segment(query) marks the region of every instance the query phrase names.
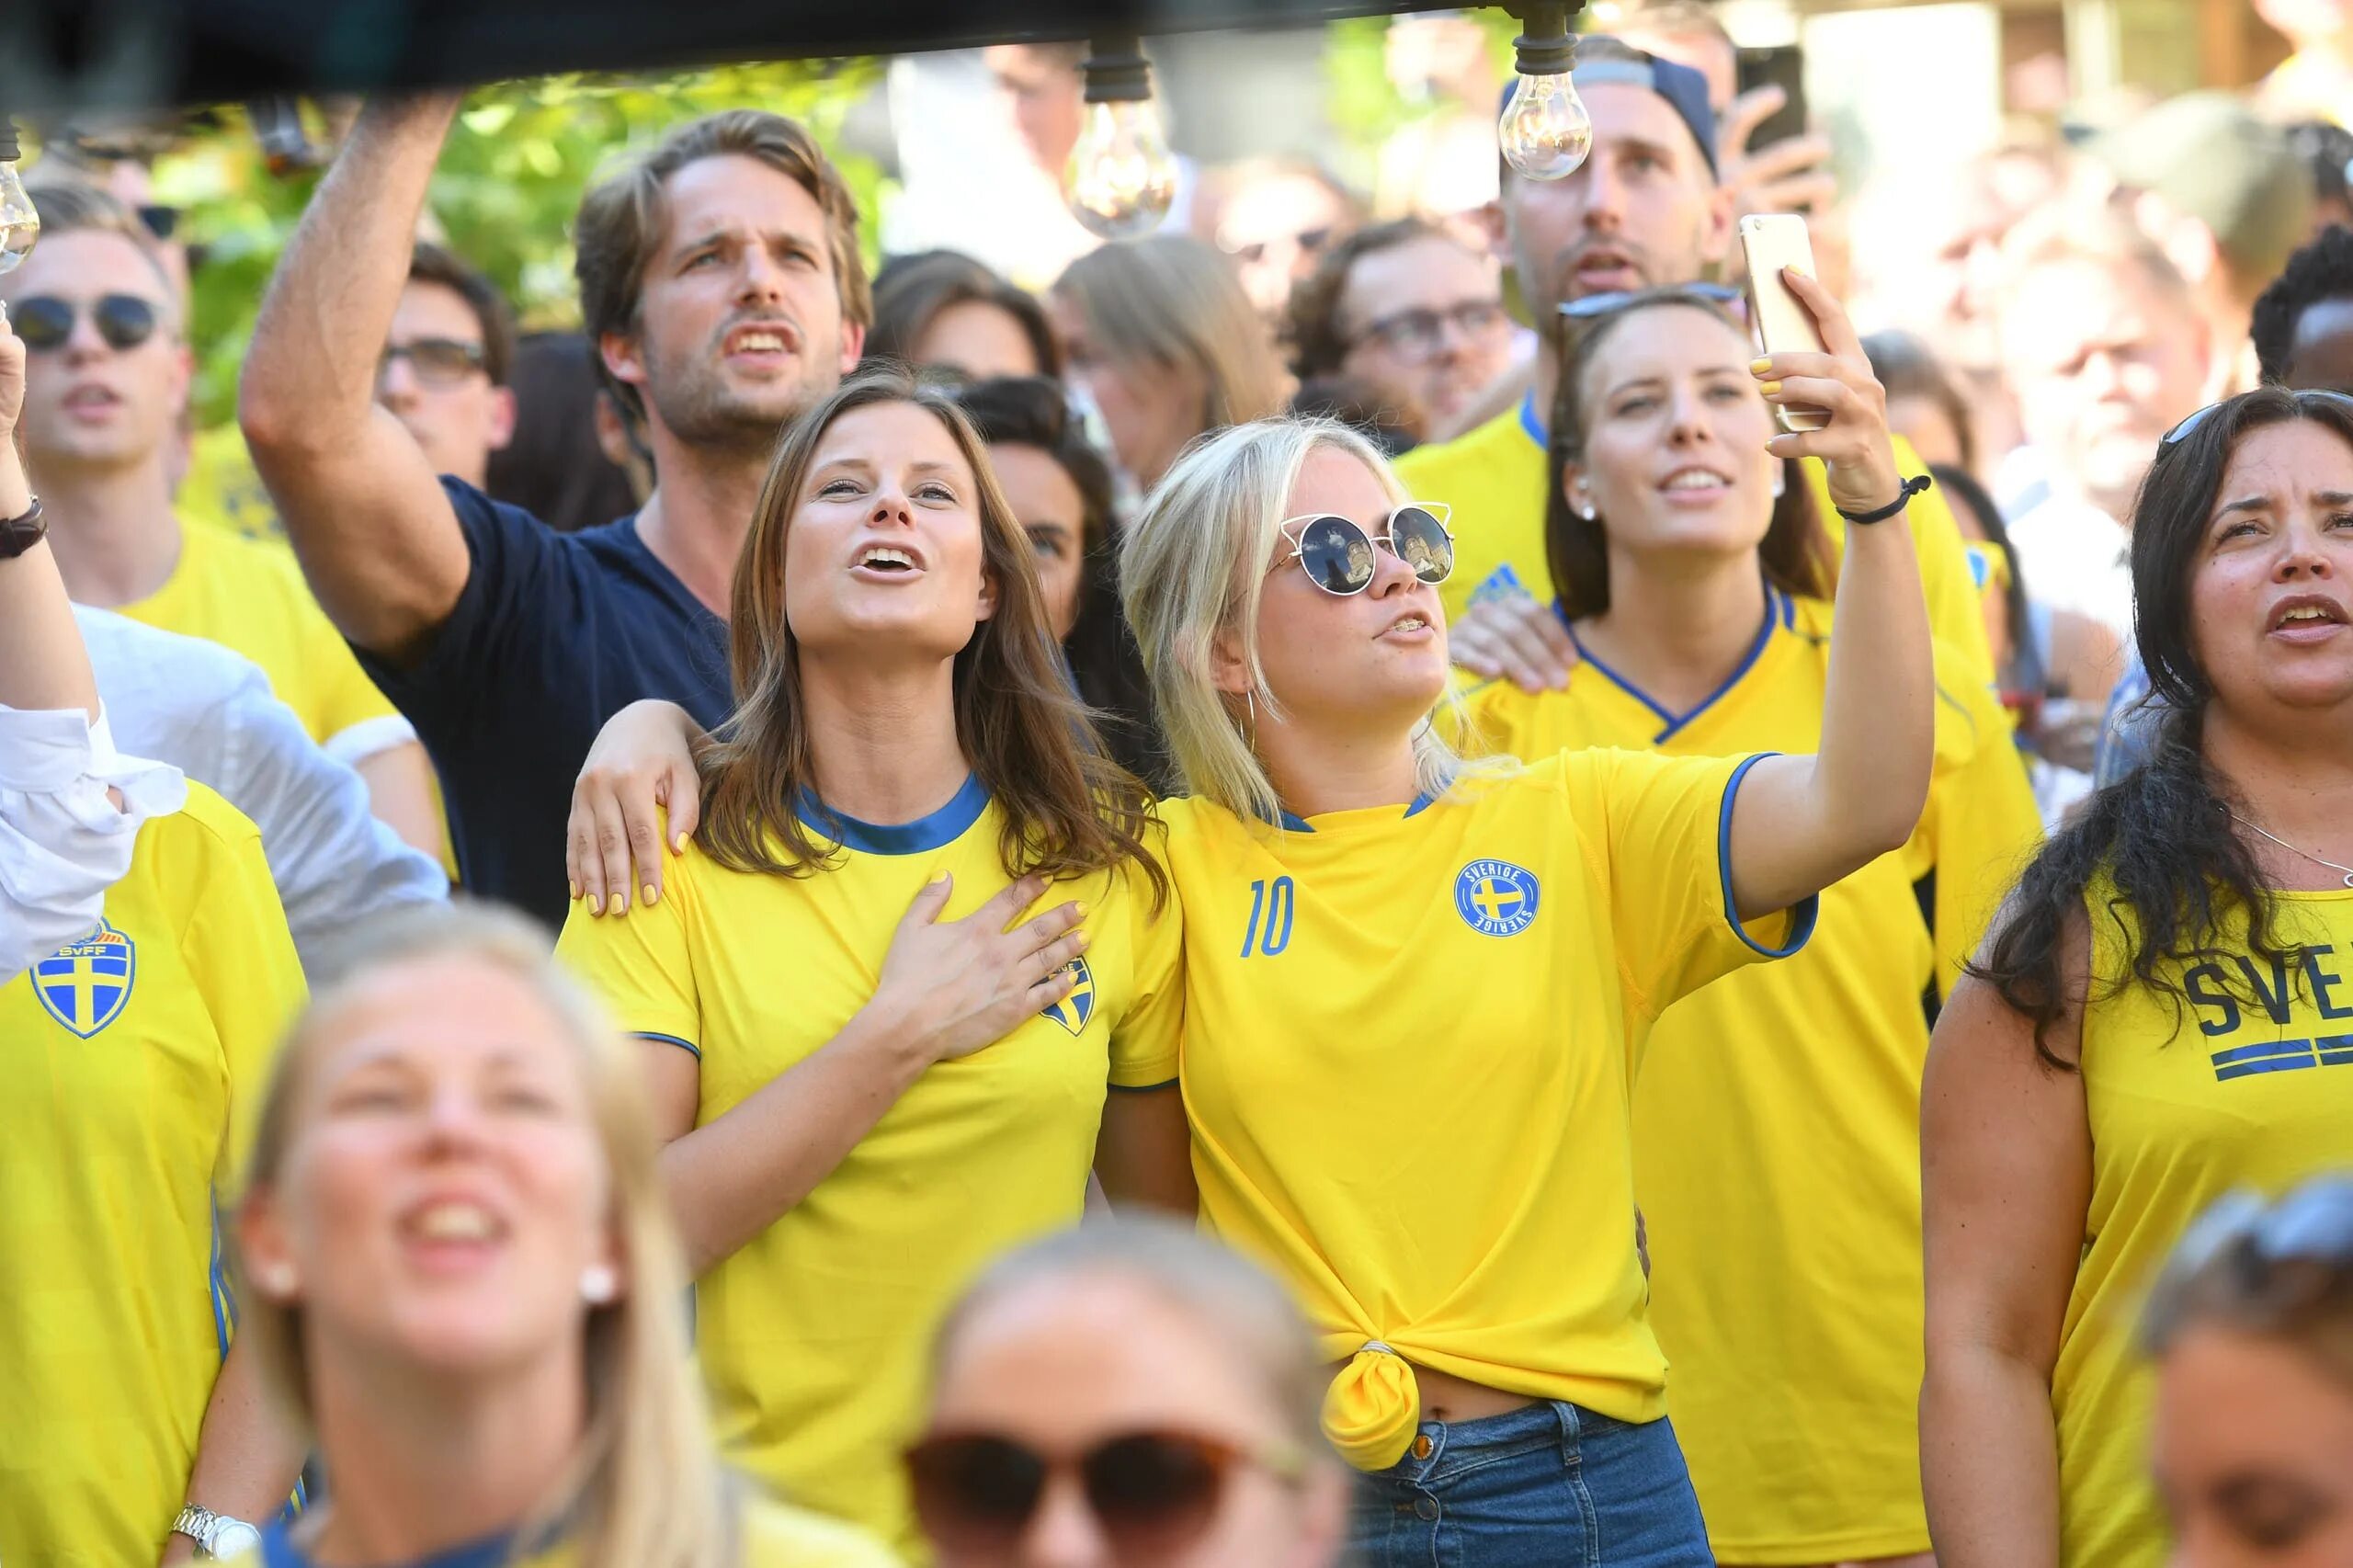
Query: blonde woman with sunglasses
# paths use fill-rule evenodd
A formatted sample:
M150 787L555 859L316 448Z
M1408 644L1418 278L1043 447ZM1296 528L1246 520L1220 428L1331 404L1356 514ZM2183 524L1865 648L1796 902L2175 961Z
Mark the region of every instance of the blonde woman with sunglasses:
M1190 798L1166 802L1168 869L1182 895L1187 952L1183 1088L1203 1218L1214 1233L1271 1264L1302 1300L1334 1370L1323 1423L1342 1455L1367 1473L1351 1535L1372 1568L1458 1560L1497 1568L1578 1560L1612 1568L1710 1562L1706 1533L1665 1413L1665 1364L1647 1324L1635 1236L1630 1096L1654 1020L1672 1001L1744 963L1796 951L1813 924L1814 893L1911 837L1931 774L1931 638L1878 390L1835 303L1823 315L1836 354L1787 355L1754 367L1767 397L1828 408L1827 428L1768 440L1771 454L1826 459L1837 504L1855 517L1817 754L1689 759L1594 750L1465 771L1428 722L1449 678L1439 586L1452 566L1452 540L1361 438L1330 425L1268 420L1226 432L1177 461L1124 541L1123 595Z

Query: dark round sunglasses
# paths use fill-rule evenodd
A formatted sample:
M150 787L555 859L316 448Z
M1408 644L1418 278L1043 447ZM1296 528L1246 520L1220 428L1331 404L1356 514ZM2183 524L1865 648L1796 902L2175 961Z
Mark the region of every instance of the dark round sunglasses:
M1255 1453L1222 1439L1171 1431L1144 1431L1108 1437L1072 1459L1051 1458L1013 1438L990 1434L937 1435L915 1445L904 1456L917 1518L934 1543L959 1554L1003 1555L1014 1548L1031 1525L1050 1479L1058 1471L1074 1470L1088 1507L1125 1568L1145 1568L1191 1547L1211 1525L1233 1471L1252 1464L1285 1481L1296 1481L1305 1468L1299 1455L1281 1452Z
M1297 559L1312 582L1327 593L1342 597L1357 595L1370 586L1377 573L1377 551L1383 546L1406 564L1423 584L1440 585L1451 574L1454 562L1453 539L1445 520L1451 510L1439 503L1414 503L1399 507L1388 519L1385 533L1374 537L1351 519L1335 515L1316 515L1286 519L1278 528L1293 551L1276 564Z
M72 301L53 296L35 295L17 301L10 309L9 319L17 334L29 350L42 352L57 350L70 339L82 307ZM160 323L157 310L151 301L134 295L109 292L88 307L99 335L109 347L119 351L138 347L153 335Z

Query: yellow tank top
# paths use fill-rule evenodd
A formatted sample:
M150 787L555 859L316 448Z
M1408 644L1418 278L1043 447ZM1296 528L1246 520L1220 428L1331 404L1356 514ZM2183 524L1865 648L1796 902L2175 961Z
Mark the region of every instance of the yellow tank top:
M2226 1192L2244 1187L2276 1194L2312 1172L2353 1162L2353 891L2279 894L2276 941L2297 955L2278 964L2245 950L2243 922L2234 922L2209 953L2174 970L2188 997L2183 1005L2137 985L2108 997L2097 983L2083 1024L2081 1061L2093 1153L2092 1188L2082 1256L2052 1385L2060 1462L2063 1562L2072 1568L2158 1568L2166 1556L2165 1532L2148 1474L2150 1376L2137 1348L2136 1320L2148 1286L2187 1225ZM2131 923L2096 894L2088 902L2094 930L2094 972L2102 982L2122 971Z

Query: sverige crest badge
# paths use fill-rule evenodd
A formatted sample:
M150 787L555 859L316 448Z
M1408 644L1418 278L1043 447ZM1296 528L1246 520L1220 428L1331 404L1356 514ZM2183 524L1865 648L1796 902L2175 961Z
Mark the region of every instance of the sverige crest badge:
M1521 867L1502 860L1480 859L1467 864L1458 875L1454 897L1460 915L1474 930L1488 937L1506 937L1525 930L1536 918L1540 891L1537 877Z
M1095 1009L1095 991L1091 971L1084 957L1075 958L1061 971L1074 975L1074 984L1070 994L1061 1001L1041 1010L1040 1016L1057 1023L1074 1036L1081 1035Z
M126 935L102 921L95 933L63 947L33 967L33 984L39 1003L61 1026L86 1040L120 1017L131 995L136 977L136 946Z

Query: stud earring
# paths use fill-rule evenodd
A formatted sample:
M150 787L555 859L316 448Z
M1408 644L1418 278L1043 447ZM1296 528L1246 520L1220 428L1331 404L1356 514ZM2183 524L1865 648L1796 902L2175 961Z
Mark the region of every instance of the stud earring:
M1770 487L1772 495L1778 499L1784 495L1786 489L1786 476L1784 468L1777 463L1772 472Z
M614 1301L620 1285L615 1272L608 1265L590 1265L581 1275L579 1289L583 1299L591 1306L604 1306Z
M291 1264L281 1262L270 1265L259 1272L257 1280L265 1294L278 1301L290 1300L296 1292L299 1282L297 1273Z

